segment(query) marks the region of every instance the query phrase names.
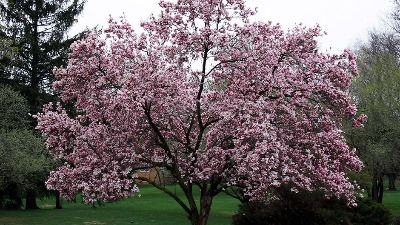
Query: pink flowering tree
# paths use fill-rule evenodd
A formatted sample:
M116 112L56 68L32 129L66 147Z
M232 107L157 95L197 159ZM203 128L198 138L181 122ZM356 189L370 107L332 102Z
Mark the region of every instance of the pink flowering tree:
M182 0L172 3L161 0L162 13L141 24L145 31L138 36L127 22L110 20L109 27L102 32L94 30L72 45L67 67L54 69L57 80L54 84L63 102L75 102L77 116L69 116L60 103L47 105L42 113L37 115L38 127L47 137L47 146L55 159L61 159L66 163L51 173L47 183L49 189L59 190L65 198L73 198L80 190L86 202L107 201L129 196L138 190L134 184L135 179L146 181L175 199L184 209L193 225L206 225L214 196L229 189L240 190L248 199L262 199L271 190L283 184L291 184L293 192L301 189L312 191L317 189L325 192L327 197L343 197L351 204L355 204L355 185L345 175L350 170L361 170L362 163L346 144L341 130L343 118L354 119L354 126L361 126L365 116L355 118L357 108L349 101L348 88L352 77L357 74L355 56L348 50L337 56L319 52L316 39L321 35L320 27L308 28L298 26L284 33L279 25L261 22L249 23L249 17L255 13L247 8L243 0ZM185 195L184 200L165 187L145 177L136 177L136 170L144 165L165 168L170 172ZM196 201L193 189L200 189L200 199Z

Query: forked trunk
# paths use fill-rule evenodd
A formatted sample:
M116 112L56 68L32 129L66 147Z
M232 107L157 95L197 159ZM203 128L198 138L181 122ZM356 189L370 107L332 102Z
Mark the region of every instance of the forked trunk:
M194 225L207 225L208 220L211 208L212 201L212 197L208 196L204 196L201 200L200 211L200 213L197 212L192 214L191 218L190 216L191 224Z

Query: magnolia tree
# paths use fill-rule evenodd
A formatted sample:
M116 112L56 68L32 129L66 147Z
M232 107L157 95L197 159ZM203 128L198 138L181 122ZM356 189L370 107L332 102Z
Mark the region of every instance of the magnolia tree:
M354 126L362 126L365 116L355 117L356 107L349 102L348 89L352 77L357 74L355 56L348 50L337 56L319 52L316 39L322 34L319 27L309 29L301 26L284 33L279 25L261 22L249 23L249 17L255 13L247 8L243 0L180 0L175 3L161 1L162 14L140 24L145 31L138 36L124 18L119 22L110 19L108 28L102 32L95 30L86 34L85 38L72 44L67 67L54 69L57 80L54 84L63 102L74 101L78 116L69 116L60 103L47 105L42 113L37 115L38 127L47 137L47 145L55 159L62 159L66 163L51 173L46 185L50 189L59 190L65 198L73 198L81 190L86 202L107 201L129 196L138 190L134 184L136 179L146 181L168 194L182 206L193 225L206 224L214 196L230 188L237 188L250 199L265 199L267 192L285 183L291 185L293 192L302 189L312 191L318 189L324 191L327 197L343 197L351 204L355 204L355 185L346 176L347 170L361 170L362 164L353 151L348 148L342 134L342 118L354 119ZM185 195L177 196L166 187L144 177L136 177L135 171L142 166L167 168ZM200 188L200 198L197 202L193 191Z

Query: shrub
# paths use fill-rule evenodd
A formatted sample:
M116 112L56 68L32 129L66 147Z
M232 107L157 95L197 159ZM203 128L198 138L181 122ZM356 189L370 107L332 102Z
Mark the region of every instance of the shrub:
M335 199L325 199L322 193L314 192L301 191L297 194L292 192L287 188L282 188L275 193L277 198L276 200L272 200L267 203L263 202L250 202L240 205L238 212L233 217L233 225L386 225L391 223L391 215L388 209L381 205L367 198L357 200L358 207L354 208L349 208L344 201Z
M312 194L308 192L300 192L296 194L290 191L290 189L281 189L275 193L276 200L272 200L267 203L265 202L248 202L241 205L239 207L238 213L233 216L233 225L295 225L317 225L323 223L323 219L318 210L323 202L318 200L323 198L321 193L316 193Z
M352 222L353 225L382 225L391 224L391 214L389 210L385 207L383 205L379 204L368 198L363 198L365 199L359 199L357 203L358 203L358 207L353 209L350 209L350 218Z
M238 211L233 217L233 225L253 225L272 224L274 223L272 223L274 219L272 218L273 214L270 210L268 205L262 202L246 202L248 203L241 204L239 207Z

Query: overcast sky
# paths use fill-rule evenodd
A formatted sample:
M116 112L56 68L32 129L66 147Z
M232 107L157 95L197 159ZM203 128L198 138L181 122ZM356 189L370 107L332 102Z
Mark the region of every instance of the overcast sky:
M302 23L307 26L314 26L318 23L328 34L320 39L320 46L323 51L327 50L333 53L337 53L346 48L351 47L359 40L365 40L369 30L383 27L385 18L391 10L393 5L391 0L247 0L249 7L253 8L257 7L258 14L256 15L255 20L268 21L279 23L286 29L293 27L297 23ZM152 14L158 15L160 11L158 4L158 0L88 0L82 14L78 19L78 23L71 29L70 33L74 34L85 29L87 27L91 28L97 25L105 28L110 14L116 19L124 14L135 29L140 30L140 21L145 20Z

